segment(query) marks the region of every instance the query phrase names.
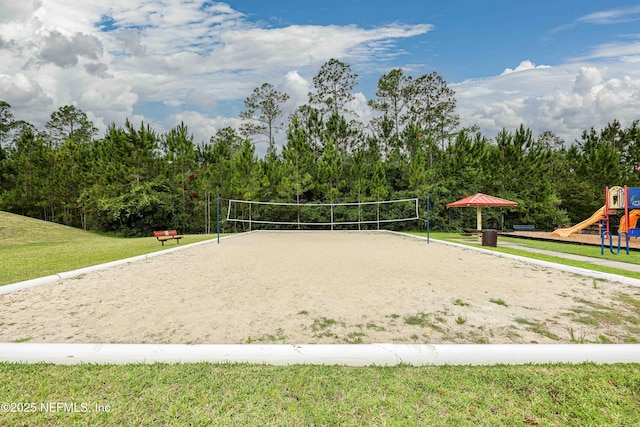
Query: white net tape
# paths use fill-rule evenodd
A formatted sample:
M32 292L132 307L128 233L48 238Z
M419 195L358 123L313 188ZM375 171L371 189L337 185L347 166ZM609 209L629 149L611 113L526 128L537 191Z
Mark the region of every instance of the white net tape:
M380 201L337 203L287 203L254 201L230 199L228 203L227 216L226 221L253 224L267 224L279 226L299 226L312 227L359 226L369 224L380 224L415 220L419 219L419 198Z

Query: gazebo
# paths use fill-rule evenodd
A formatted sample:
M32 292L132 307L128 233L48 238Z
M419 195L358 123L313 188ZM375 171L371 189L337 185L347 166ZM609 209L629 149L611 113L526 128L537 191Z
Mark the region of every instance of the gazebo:
M482 193L478 193L472 196L466 197L455 202L446 205L447 208L456 207L476 207L477 211L477 230L479 233L482 229L482 224L481 207L511 207L518 206L518 203L504 199L488 195Z

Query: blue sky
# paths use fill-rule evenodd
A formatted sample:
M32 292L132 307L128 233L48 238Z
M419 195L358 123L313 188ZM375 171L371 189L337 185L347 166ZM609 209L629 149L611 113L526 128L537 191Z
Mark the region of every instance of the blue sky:
M626 126L640 118L640 4L626 1L449 1L327 0L312 2L281 0L268 1L138 0L83 0L75 3L64 0L0 0L0 99L10 102L14 115L42 127L53 111L66 104L78 106L103 131L111 122L122 125L126 119L148 122L161 133L184 121L194 134L196 142L205 141L223 126L239 126L239 114L252 89L266 82L291 95L286 111L290 112L305 101L319 67L330 58L338 58L359 74L353 108L364 122L374 114L365 103L374 96L377 79L395 67L414 77L437 71L455 91L462 125L477 125L490 138L503 128L514 130L522 123L537 134L550 129L571 144L585 128L601 128L616 118Z

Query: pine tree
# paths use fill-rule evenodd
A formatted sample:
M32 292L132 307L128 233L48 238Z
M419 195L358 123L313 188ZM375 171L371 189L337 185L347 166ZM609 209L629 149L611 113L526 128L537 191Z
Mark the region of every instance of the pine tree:
M267 154L275 153L276 149L275 138L275 133L280 127L276 121L283 113L281 105L289 99L289 95L278 91L270 83L265 83L258 88L254 89L252 95L245 99L244 104L247 109L239 114L243 121L241 128L242 134L246 136L261 135L265 137L268 143Z

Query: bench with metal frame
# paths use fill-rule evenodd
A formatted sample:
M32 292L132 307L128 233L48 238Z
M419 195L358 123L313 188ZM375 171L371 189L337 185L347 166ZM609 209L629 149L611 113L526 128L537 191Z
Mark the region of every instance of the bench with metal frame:
M153 234L157 239L157 240L161 242L164 247L164 242L168 240L176 240L178 245L179 244L179 240L183 238L184 236L178 234L176 230L163 230L159 231L154 231Z

